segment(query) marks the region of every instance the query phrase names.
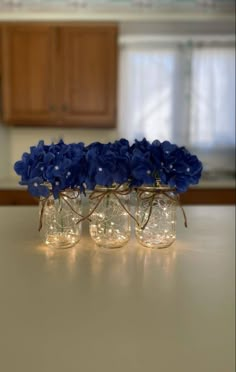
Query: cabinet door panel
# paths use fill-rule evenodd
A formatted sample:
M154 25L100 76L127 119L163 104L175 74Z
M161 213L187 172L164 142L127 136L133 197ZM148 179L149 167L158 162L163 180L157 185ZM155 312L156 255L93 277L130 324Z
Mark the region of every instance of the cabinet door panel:
M79 26L81 27L64 28L62 32L63 62L63 98L62 113L64 121L68 124L84 126L115 126L116 80L116 27L99 27Z
M39 123L40 124L47 123L55 119L56 112L55 91L55 80L53 68L54 56L53 50L54 46L53 39L54 35L51 29L45 26L16 26L14 27L7 27L3 32L3 65L4 75L3 84L4 104L3 111L5 120L17 124Z

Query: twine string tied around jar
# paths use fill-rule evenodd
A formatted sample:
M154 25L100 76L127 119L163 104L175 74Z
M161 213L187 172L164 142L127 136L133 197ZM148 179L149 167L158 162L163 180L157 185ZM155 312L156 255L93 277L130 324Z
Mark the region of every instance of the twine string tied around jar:
M79 195L79 190L70 190L76 193L74 194L76 195L67 195L69 194L65 191L61 191L59 194L59 198L63 200L76 215L83 218L83 216L74 209L71 204L67 199L72 200L76 199ZM45 207L50 197L53 195L51 191L48 196L43 198L41 198L42 207L41 208L39 220L39 225L38 230L39 232L42 228L43 222L43 218Z
M177 204L180 208L182 212L184 220L184 225L187 229L188 226L187 221L187 217L183 207L181 203L179 194L175 193L174 194L176 197L176 199L169 195L167 191L174 191L170 189L169 190L165 190L160 188L152 188L149 190L142 188L139 190L137 190L137 195L139 199L144 200L149 202L149 207L148 216L146 222L140 227L143 231L144 230L148 223L150 219L152 213L153 205L156 195L159 194L165 195L168 199ZM149 193L148 194L148 195L145 194Z
M106 188L101 187L101 190L95 190L90 194L89 199L96 202L95 206L90 210L89 214L85 216L81 219L78 222L78 223L84 220L89 218L99 206L106 196L113 195L117 200L121 206L130 217L138 224L138 222L134 216L129 211L121 200L120 198L123 196L129 195L131 191L130 191L129 187L122 189L120 188L124 185L117 185L119 186Z

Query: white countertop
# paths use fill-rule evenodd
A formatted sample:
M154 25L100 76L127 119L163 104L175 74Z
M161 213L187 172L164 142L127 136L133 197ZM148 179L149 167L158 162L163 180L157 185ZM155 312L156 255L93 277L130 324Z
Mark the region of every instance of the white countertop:
M178 240L172 247L157 251L144 248L137 244L133 238L124 248L111 251L96 248L88 236L86 223L81 241L76 247L62 251L52 250L41 244L37 230L38 214L37 207L0 207L0 370L4 372L195 372L234 372L234 362L235 248L234 233L235 207L204 207L185 207L190 228L184 229L181 213L178 220Z

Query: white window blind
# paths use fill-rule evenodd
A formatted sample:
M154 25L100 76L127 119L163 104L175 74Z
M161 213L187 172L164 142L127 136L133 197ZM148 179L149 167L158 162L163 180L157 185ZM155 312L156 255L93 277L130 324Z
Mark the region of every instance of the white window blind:
M234 48L197 48L193 50L192 61L191 111L190 132L190 138L191 144L200 147L233 147L235 143L235 55Z
M233 42L216 41L212 42L185 42L167 43L143 42L136 44L129 43L121 46L120 59L119 124L120 135L130 140L139 139L145 136L148 140L158 139L162 141L168 140L195 150L199 154L208 154L210 168L224 167L227 161L228 168L234 168L233 152L235 147L235 51Z

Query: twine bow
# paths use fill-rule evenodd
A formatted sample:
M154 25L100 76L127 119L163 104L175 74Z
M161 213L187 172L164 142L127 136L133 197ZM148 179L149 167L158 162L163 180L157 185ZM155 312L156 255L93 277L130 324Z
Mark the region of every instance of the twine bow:
M154 199L155 201L156 194L162 194L164 195L173 202L177 204L181 209L184 219L184 225L187 229L187 217L183 207L180 200L179 194L175 194L176 198L174 198L168 194L168 191L174 191L170 189L165 190L156 188L153 188L149 190L141 189L136 191L139 199L144 200L149 202L149 207L148 216L146 222L140 227L143 231L144 230L148 223L150 219L152 213L153 205ZM146 194L148 193L149 195Z
M70 208L74 213L80 217L83 217L83 215L79 214L72 206L67 199L73 200L77 198L79 194L79 192L78 190L74 190L72 191L76 191L75 195L67 195L69 194L65 191L60 192L59 195L59 199L63 199L63 200ZM41 199L42 206L41 208L39 220L39 225L38 230L39 232L42 228L43 222L43 218L45 207L50 197L53 195L51 191L48 196L44 198Z
M123 202L121 201L120 197L125 196L130 194L130 190L128 187L124 189L120 189L122 185L117 185L119 186L109 188L105 188L100 190L95 190L90 194L89 199L92 201L96 201L96 203L94 207L90 210L89 214L78 221L78 223L82 222L84 220L89 218L99 206L106 196L113 195L118 201L121 206L132 219L138 224L138 222L136 219L125 206Z
M141 189L137 191L138 198L149 202L149 208L148 217L145 223L141 226L137 220L130 212L125 206L119 197L125 196L130 194L130 190L128 187L125 189L120 189L122 185L119 185L113 188L104 188L104 190L95 190L90 194L89 199L97 201L94 207L90 211L88 215L84 216L78 213L72 206L67 199L73 200L77 198L79 194L79 191L73 196L68 195L65 191L60 192L59 196L70 208L77 216L81 217L77 222L77 224L87 219L90 221L89 217L93 214L105 197L109 195L113 195L118 201L121 206L126 212L135 222L142 230L146 227L150 219L152 212L153 207L153 203L157 194L163 194L169 199L173 202L178 204L182 211L184 219L184 224L187 229L187 218L184 210L181 204L179 195L175 194L176 198L174 198L167 193L167 191L173 191L171 190L165 190L156 188L152 188L152 190ZM51 191L48 196L42 199L41 200L42 206L40 214L38 231L40 231L42 227L43 221L43 217L46 204L49 199L52 195Z

